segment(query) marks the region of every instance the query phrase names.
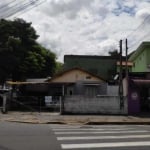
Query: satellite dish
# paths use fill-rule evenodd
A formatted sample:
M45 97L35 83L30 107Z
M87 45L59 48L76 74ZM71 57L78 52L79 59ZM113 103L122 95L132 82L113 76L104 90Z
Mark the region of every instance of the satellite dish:
M117 73L114 77L114 80L116 80L120 77L119 76Z

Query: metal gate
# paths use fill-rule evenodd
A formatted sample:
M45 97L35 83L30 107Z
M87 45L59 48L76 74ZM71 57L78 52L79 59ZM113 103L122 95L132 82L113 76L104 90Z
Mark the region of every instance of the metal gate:
M61 96L46 96L40 95L42 96L37 95L39 96L12 96L11 100L10 101L10 110L23 111L40 112L61 112L61 98L62 100Z

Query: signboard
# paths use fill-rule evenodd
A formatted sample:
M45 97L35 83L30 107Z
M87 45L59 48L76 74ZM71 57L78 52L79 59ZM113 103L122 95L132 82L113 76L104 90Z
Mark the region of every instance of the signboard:
M137 92L132 92L131 95L132 100L137 100L138 99L138 95Z
M46 106L49 106L52 102L52 96L45 96L45 102Z

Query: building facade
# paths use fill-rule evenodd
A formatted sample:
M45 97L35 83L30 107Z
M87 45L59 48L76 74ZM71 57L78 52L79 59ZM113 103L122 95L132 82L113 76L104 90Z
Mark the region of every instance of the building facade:
M150 72L150 42L145 42L141 43L141 44L133 54L133 55L130 56L129 61L131 61L133 64L131 72Z

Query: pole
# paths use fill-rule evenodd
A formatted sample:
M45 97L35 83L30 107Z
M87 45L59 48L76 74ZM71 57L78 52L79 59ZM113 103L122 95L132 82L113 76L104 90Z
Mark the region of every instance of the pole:
M121 110L124 106L123 97L123 90L122 77L122 40L120 40L120 67L119 80L119 90L120 104L120 108Z
M128 41L127 38L125 43L126 47L126 96L128 99L128 85L129 79L128 81L129 76L128 78L129 74L128 67Z
M0 94L0 96L1 96L3 100L1 101L3 101L2 106L1 112L5 114L7 111L7 107L6 109L7 105L6 107L7 103L7 98L6 93L2 93L4 94Z
M128 42L126 38L126 44L125 42L126 48L126 78L128 81Z
M65 91L65 85L62 85L62 96L60 98L60 114L63 114L64 110L64 105Z

